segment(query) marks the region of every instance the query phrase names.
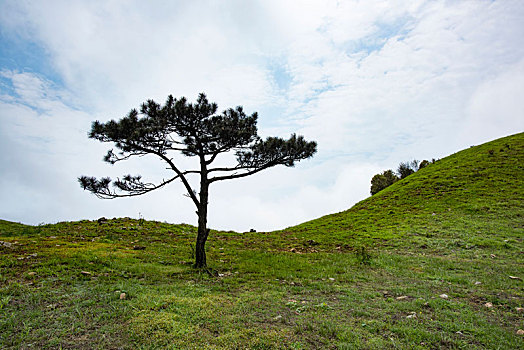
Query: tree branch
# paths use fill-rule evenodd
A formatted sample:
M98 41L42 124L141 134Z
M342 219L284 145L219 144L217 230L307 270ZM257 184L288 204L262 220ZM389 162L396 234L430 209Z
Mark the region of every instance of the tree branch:
M215 172L229 172L241 170L246 169L253 169L256 167L252 166L246 166L238 165L234 167L215 168L212 168L208 170L208 173Z
M213 177L208 181L211 183L218 181L234 179L252 175L266 169L278 164L279 163L269 163L265 165L248 172L236 174ZM231 169L227 171L229 171L241 169L248 169L252 167L240 167L237 169Z
M165 154L159 153L154 153L157 155L161 158L168 163L171 168L178 176L181 180L184 185L185 186L190 198L191 198L198 209L200 207L200 203L198 199L195 194L194 190L192 188L184 175L192 173L200 173L200 171L195 171L197 170L191 171L181 172L175 165Z
M148 153L143 152L129 152L129 154L125 155L125 152L120 152L120 156L114 153L112 149L108 151L103 160L111 164L114 164L120 161L126 160L132 157L133 156L142 156Z
M110 199L136 196L144 194L165 186L179 177L178 175L168 180L163 180L160 184L156 185L149 183L144 183L140 181L141 177L137 176L125 175L122 180L118 179L113 182L113 186L119 189L119 190L129 192L126 194L121 194L111 190L109 187L111 179L106 177L99 180L93 177L82 176L77 179L84 189L89 191L96 195L98 198L105 199Z

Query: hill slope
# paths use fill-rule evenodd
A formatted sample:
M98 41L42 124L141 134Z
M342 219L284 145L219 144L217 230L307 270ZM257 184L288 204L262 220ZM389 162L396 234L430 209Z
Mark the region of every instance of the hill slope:
M465 150L439 161L344 212L327 216L282 231L263 233L212 232L208 245L208 261L218 274L211 276L191 268L195 228L188 225L176 225L124 218L100 221L65 222L52 225L28 226L0 220L0 349L42 348L109 349L448 349L516 349L522 347L523 339L516 331L523 329L524 293L523 194L524 134L519 134Z
M337 243L350 242L355 240L380 245L401 245L407 248L406 243L416 243L420 241L434 248L449 248L450 244L469 245L501 245L507 240L522 239L524 224L524 132L467 149L440 160L396 183L373 196L363 200L347 211L322 217L288 229L284 231L300 237ZM428 240L420 238L433 238Z

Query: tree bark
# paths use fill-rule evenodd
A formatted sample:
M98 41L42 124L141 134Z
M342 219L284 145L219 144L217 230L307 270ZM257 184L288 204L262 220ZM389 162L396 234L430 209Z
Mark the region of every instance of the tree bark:
M207 237L209 233L209 229L205 229L202 232L199 226L198 236L197 237L195 256L196 255L195 263L195 267L198 268L205 268L207 265L205 247L205 243L207 239Z
M203 214L199 212L199 221L197 237L196 243L195 254L195 267L200 268L206 267L207 265L205 248L205 244L210 230L206 227L207 213Z
M208 207L209 185L207 178L207 171L203 165L201 174L200 193L198 213L198 229L195 250L195 267L199 268L203 268L207 266L205 247L206 242L209 234L210 229L207 228L207 211Z

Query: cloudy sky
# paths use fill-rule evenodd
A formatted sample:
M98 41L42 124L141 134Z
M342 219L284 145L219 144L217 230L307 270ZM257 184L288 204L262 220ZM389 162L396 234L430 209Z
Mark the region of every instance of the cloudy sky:
M161 162L147 158L110 165L101 161L109 146L87 138L92 120L118 119L150 98L162 103L169 94L194 101L202 91L222 109L242 105L248 114L258 110L260 135L286 137L295 132L318 142L318 154L293 168L277 167L247 178L214 184L211 188L209 223L212 228L240 230L275 230L346 209L369 195L370 179L375 174L406 160L440 158L470 146L524 131L524 0L474 1L328 1L239 0L225 1L43 1L0 0L0 218L31 224L125 216L196 225L195 209L178 182L157 192L134 198L101 200L79 188L78 175L115 176L132 173L151 180L169 176ZM178 156L174 159L186 166L191 160Z

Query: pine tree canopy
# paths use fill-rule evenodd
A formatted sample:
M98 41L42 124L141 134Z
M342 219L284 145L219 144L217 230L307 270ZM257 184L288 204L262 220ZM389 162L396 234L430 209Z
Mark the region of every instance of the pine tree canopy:
M107 177L99 179L82 175L79 180L82 187L102 198L111 198L140 195L161 187L177 179L181 179L196 205L198 200L186 179L187 175L205 172L208 183L247 176L280 164L291 167L298 161L311 157L316 151L316 142L308 142L301 136L293 135L287 140L276 137L269 137L263 141L257 134L257 112L247 116L242 107L230 108L217 115L217 105L208 101L202 92L194 105L184 97L177 99L170 95L162 106L151 99L142 105L139 111L135 109L131 110L128 115L117 121L113 120L104 123L97 121L93 122L89 137L100 141L113 143L117 151L110 149L103 160L112 164L134 157L149 154L158 156L175 172L174 176L157 184L143 182L140 176L127 175L113 181ZM178 169L170 156L170 152L179 152L190 157L199 157L201 165L199 169L187 170ZM210 167L220 154L234 152L237 163L230 167Z

